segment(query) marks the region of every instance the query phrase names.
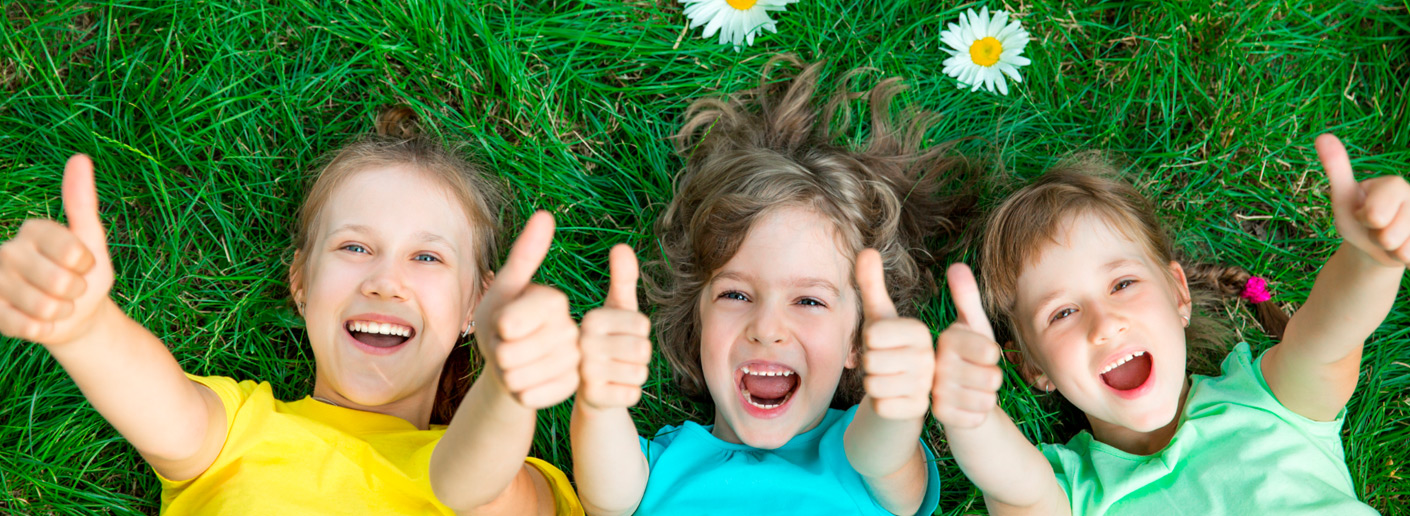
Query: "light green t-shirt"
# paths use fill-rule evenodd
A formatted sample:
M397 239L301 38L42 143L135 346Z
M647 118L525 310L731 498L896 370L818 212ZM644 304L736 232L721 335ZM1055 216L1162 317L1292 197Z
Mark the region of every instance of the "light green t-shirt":
M1335 421L1317 422L1292 412L1277 401L1264 380L1259 363L1253 360L1248 344L1240 343L1222 363L1222 377L1194 376L1177 431L1166 449L1148 456L1133 455L1095 440L1085 430L1065 445L1045 444L1040 447L1069 497L1073 515L1102 514L1177 515L1375 515L1376 511L1358 500L1345 461L1340 435L1344 412Z

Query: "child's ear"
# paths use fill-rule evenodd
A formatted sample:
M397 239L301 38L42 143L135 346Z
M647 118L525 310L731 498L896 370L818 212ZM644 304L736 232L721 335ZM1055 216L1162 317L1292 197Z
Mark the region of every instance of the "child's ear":
M1169 267L1170 273L1177 296L1177 308L1181 316L1184 318L1187 325L1192 314L1193 309L1191 296L1188 284L1188 280L1182 266L1177 261L1171 261Z
M288 276L290 293L296 305L301 307L304 302L303 274L302 269L299 265L303 263L301 251L295 251L294 258L289 266ZM302 314L302 308L299 313Z

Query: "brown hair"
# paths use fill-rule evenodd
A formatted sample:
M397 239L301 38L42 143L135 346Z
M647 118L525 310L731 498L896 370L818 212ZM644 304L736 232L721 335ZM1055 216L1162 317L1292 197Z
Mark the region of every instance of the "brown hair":
M865 70L853 70L841 78L838 90L819 113L814 96L824 63L802 64L793 54L773 57L764 66L759 87L722 99L698 99L689 106L682 129L674 137L678 153L686 159L686 167L676 178L674 197L656 224L663 258L648 265L648 298L657 305L657 337L682 392L697 401L710 402L701 367L699 298L717 270L733 257L754 221L774 207L803 205L827 217L835 225L839 245L851 260L864 248L876 248L882 256L888 287L902 315L916 312L915 303L933 288L925 239L934 236L956 237L973 203L970 196L939 197L938 189L960 179L964 161L949 155L950 144L920 150L925 133L937 117L910 111L899 128L891 115L892 98L904 89L898 78L888 78L865 94L846 91L849 80ZM865 148L851 151L834 143L850 126L850 100L869 96L872 135ZM860 372L845 370L831 405L844 408L858 403L862 392ZM769 82L773 71L783 63L801 70L779 82ZM859 331L853 331L853 349L860 353Z
M1204 374L1217 374L1219 363L1227 352L1230 331L1225 323L1204 315L1216 309L1219 298L1237 296L1243 291L1250 274L1242 268L1203 263L1190 263L1178 252L1156 214L1154 206L1129 183L1119 178L1120 174L1107 158L1100 153L1086 152L1065 159L1036 180L1009 196L995 209L986 226L980 249L980 275L987 309L997 330L1018 343L1022 367L1031 367L1026 348L1016 328L1013 311L1016 303L1017 280L1023 268L1036 262L1047 247L1054 244L1062 224L1080 215L1094 215L1144 247L1149 257L1159 264L1180 263L1186 274L1194 308L1187 331L1188 371ZM1258 303L1256 312L1260 323L1269 335L1280 339L1289 317L1272 302Z
M498 253L496 236L499 230L498 217L504 197L503 188L487 177L478 166L460 155L464 144L447 145L440 140L421 134L416 113L407 107L394 107L380 114L375 123L376 133L360 136L324 158L326 162L311 177L307 195L298 211L294 240L295 253L290 268L290 284L294 283L303 272L316 235L318 218L332 194L343 181L359 172L371 169L406 165L439 181L463 207L474 238L475 276L474 288L478 291L490 279ZM470 342L471 337L455 345L447 358L440 377L431 417L431 424L448 424L469 388L471 375L477 366Z

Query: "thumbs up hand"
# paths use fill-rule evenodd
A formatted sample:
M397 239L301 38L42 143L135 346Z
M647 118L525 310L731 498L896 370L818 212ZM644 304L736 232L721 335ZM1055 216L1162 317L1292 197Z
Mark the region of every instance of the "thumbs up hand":
M862 357L865 391L877 415L884 419L897 420L915 419L923 417L930 404L929 400L934 365L930 331L920 320L899 317L886 288L882 259L878 252L872 249L864 249L858 256L856 262L856 277L862 303L864 320L862 334L865 352Z
M949 428L975 428L984 423L997 402L997 392L1002 383L1002 372L997 364L1001 354L1000 346L995 342L994 333L983 307L976 281L970 268L963 264L953 264L947 272L947 280L958 315L957 320L940 335L935 356L935 379L932 395L934 415L942 426Z
M550 248L554 229L553 217L545 212L538 212L530 219L510 250L508 258L475 311L477 341L482 355L487 361L486 374L492 374L517 402L529 409L546 408L567 399L577 389L580 354L577 347L578 328L570 316L568 298L559 290L530 282Z
M1337 230L1345 240L1383 266L1404 267L1410 263L1410 187L1405 178L1397 176L1385 176L1368 179L1358 183L1355 179L1346 151L1341 142L1330 133L1317 137L1315 147L1331 186L1331 198Z
M636 287L639 273L637 260L631 247L619 243L610 252L610 283L608 295L602 307L588 312L582 321L580 346L582 350L581 379L578 402L595 409L624 408L634 406L640 398L642 385L648 377L651 352L649 319L638 310Z
M14 238L0 246L0 333L50 346L62 345L86 335L92 328L102 305L110 302L108 296L115 276L108 255L105 232L99 217L92 161L85 155L74 155L66 164L62 190L63 203L68 220L67 227L51 220L35 219L27 220Z

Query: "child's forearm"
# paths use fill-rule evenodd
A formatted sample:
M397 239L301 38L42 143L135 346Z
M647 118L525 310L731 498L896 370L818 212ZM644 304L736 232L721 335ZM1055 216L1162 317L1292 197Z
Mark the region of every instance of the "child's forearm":
M492 368L486 368L470 389L433 453L430 466L430 475L433 491L442 503L461 514L469 513L488 505L522 508L531 507L539 497L533 488L534 483L519 477L530 474L525 463L531 445L536 423L536 411L522 406L494 379Z
M579 399L573 410L570 433L574 464L574 471L580 498L588 515L595 516L632 514L637 508L643 496L649 472L647 461L641 450L635 426L627 408L591 409Z
M951 451L962 471L983 492L991 514L1070 514L1070 509L1066 495L1057 482L1051 466L1041 452L1028 441L1004 412L995 405L992 412L980 426L968 429L944 428Z
M1289 321L1283 340L1264 355L1262 368L1266 382L1279 402L1296 413L1315 420L1333 420L1355 391L1364 342L1384 319L1391 308L1405 267L1386 267L1351 245L1344 243L1322 269L1306 302Z
M876 414L870 399L866 398L859 405L844 437L844 446L849 463L864 479L868 488L882 506L894 514L914 514L923 502L928 480L926 461L919 439L924 423L924 416L912 419L892 420L882 418Z
M105 300L99 307L91 330L74 341L45 347L64 368L97 411L145 457L159 473L176 481L200 475L213 461L225 434L225 410L213 392L189 380L165 345L146 329L126 315L110 300Z
M1345 241L1323 267L1306 302L1289 321L1284 341L1300 355L1324 364L1335 362L1354 354L1358 355L1365 341L1385 319L1393 305L1405 268L1388 266L1379 263Z

